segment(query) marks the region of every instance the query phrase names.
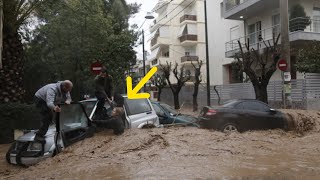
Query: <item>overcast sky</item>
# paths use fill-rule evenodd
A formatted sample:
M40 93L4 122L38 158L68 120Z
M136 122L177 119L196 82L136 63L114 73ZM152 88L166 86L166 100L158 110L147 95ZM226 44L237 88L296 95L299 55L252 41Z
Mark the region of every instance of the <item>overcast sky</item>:
M159 0L125 0L129 3L133 3L136 2L140 4L142 4L140 9L139 13L133 16L129 21L130 24L137 24L139 28L141 26L145 19L144 16L145 18L146 13L151 11L158 1ZM151 32L149 32L149 27L153 20L147 20L144 24L140 30L144 29L146 35L147 35ZM142 45L138 46L140 47L135 48L135 49L138 53L138 58L142 58ZM145 41L145 49L148 50L149 50L149 43L147 40L150 38L146 38Z

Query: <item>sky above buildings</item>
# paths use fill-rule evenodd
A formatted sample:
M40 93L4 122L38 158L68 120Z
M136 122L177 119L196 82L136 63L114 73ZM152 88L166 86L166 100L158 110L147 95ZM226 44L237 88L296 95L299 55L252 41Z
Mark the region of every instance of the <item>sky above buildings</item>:
M151 32L149 32L149 27L151 24L153 20L148 20L143 24L145 17L146 13L151 11L158 1L159 0L126 0L128 4L129 3L137 3L142 4L139 12L130 18L129 22L131 25L136 24L137 24L139 28L143 23L142 29L141 27L140 32L143 28L145 32L145 35L147 35ZM134 49L137 51L137 57L140 59L142 59L142 45L140 45ZM149 50L150 45L149 40L148 42L149 37L146 37L145 40L145 49L148 50ZM141 40L141 37L140 38Z

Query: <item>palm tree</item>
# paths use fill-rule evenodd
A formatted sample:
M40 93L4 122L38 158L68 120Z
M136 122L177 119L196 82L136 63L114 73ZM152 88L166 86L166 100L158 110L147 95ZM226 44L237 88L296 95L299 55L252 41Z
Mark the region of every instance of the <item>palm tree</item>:
M19 29L34 10L38 6L48 0L3 0L3 41L2 62L3 66L0 70L0 103L15 102L22 102L24 93L23 84L23 71L24 63L23 50L23 46L19 34Z

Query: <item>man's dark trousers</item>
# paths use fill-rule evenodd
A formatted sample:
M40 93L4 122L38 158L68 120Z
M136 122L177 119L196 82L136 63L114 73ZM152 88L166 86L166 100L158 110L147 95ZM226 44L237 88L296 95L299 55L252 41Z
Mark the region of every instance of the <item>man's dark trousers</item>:
M50 108L48 108L47 103L43 100L42 99L35 96L34 98L34 102L40 114L41 118L41 126L39 130L36 134L37 136L44 137L48 130L50 123L51 125L53 114L52 116L52 112Z

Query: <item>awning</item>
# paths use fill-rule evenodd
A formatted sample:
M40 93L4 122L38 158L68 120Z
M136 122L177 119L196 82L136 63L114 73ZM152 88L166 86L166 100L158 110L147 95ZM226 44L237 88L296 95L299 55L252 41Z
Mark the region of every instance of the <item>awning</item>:
M178 34L178 38L181 38L179 37L183 36L183 32L185 29L187 25L186 24L182 26L182 28L181 26Z
M147 58L149 62L150 61L151 61L157 58L158 55L160 50L160 47L159 47L155 49L151 52L151 55Z

